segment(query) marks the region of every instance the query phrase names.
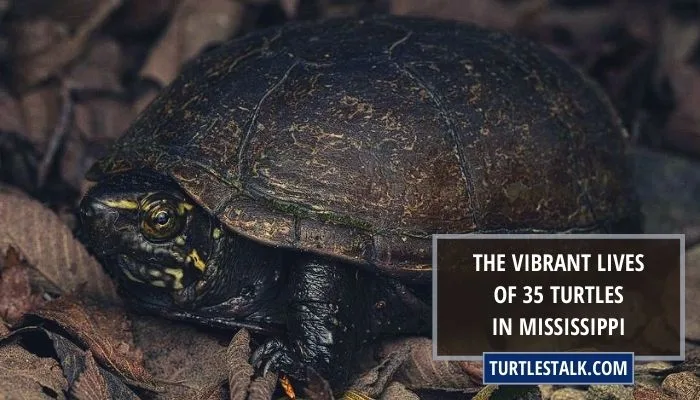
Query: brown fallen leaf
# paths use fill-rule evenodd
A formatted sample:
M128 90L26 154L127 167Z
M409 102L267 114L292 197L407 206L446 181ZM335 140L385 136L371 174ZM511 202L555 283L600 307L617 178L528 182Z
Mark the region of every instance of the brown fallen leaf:
M156 317L140 315L131 315L134 345L144 352L144 367L163 385L163 391L156 396L157 399L181 399L206 398L212 391L218 393L219 387L223 386L228 374L226 348L225 344L231 335L224 335L208 332L189 324L171 321Z
M88 297L111 303L118 304L120 301L113 283L97 261L87 253L85 249L72 233L55 214L40 203L28 197L17 194L0 191L0 251L4 252L10 246L15 247L33 269L32 282L47 292L53 294L62 294L78 292Z
M697 200L700 196L700 163L692 160L657 151L652 151L642 148L634 148L630 153L634 166L634 174L635 188L639 196L644 217L644 232L656 234L669 233L682 233L686 235L686 246L690 247L700 242L700 204ZM698 330L696 338L700 339L700 330Z
M291 20L296 18L300 3L301 0L279 0L281 8L282 8L287 18Z
M92 356L90 352L85 352L85 369L78 377L71 388L71 394L78 400L101 400L109 398L109 394L106 382L104 378L101 374L93 356Z
M227 357L230 400L244 400L247 396L248 389L255 371L248 361L251 353L250 344L250 333L245 329L240 329L233 338L227 350Z
M61 86L57 84L51 84L36 88L22 93L18 99L23 123L23 131L24 135L36 148L40 153L44 153L48 146L50 140L49 133L53 131L59 120L63 103Z
M698 155L700 155L700 116L697 111L700 107L700 68L690 65L681 64L669 71L670 79L673 87L677 105L671 114L666 129L665 136L672 146L678 149Z
M21 134L24 132L24 124L21 117L21 108L18 100L2 87L0 87L0 130L6 132Z
M71 30L75 29L86 23L103 3L101 0L72 0L69 2L57 2L54 0L20 0L13 3L13 14L17 19L24 20L30 19L39 16L53 20L66 25Z
M177 8L166 32L149 56L146 63L140 72L142 78L154 80L164 87L172 81L180 71L182 65L197 56L207 47L227 40L237 32L240 27L245 6L242 2L227 0L183 0Z
M46 302L39 293L34 293L31 287L28 272L29 267L22 262L19 255L15 249L10 247L7 251L0 269L0 317L9 323L13 323L20 319L25 313Z
M158 386L153 376L148 372L144 366L143 354L135 348L131 330L130 322L122 309L118 307L110 307L99 305L70 296L65 296L48 303L26 315L17 326L30 326L39 322L56 324L72 340L84 348L89 349L99 362L127 383L150 390L156 390Z
M10 330L8 325L0 315L0 340L4 339L6 336L10 334Z
M152 0L148 1L127 1L122 8L121 13L121 17L117 22L119 27L119 31L134 32L138 32L150 29L155 25L159 23L164 19L170 17L180 0Z
M408 389L402 384L397 382L392 382L381 395L381 400L420 400L419 396Z
M89 15L72 31L64 24L45 18L19 22L15 24L11 34L11 44L13 56L13 82L19 91L23 91L51 77L60 75L63 69L72 62L85 50L85 46L94 31L98 29L109 15L121 4L122 0L102 0L97 2L91 1L97 5L90 9Z
M102 91L116 93L121 93L124 89L120 81L122 75L125 71L125 66L124 55L119 43L116 40L104 38L99 38L89 42L84 56L80 58L79 62L70 68L66 75L68 81L72 90L85 90Z
M34 147L26 138L21 135L10 132L0 131L0 182L10 185L20 189L26 193L35 194L38 190L35 180L39 157Z
M477 392L483 385L479 382L475 382L474 378L476 366L472 363L466 363L442 361L433 361L432 356L432 343L429 338L416 337L412 338L404 338L387 342L383 345L379 354L381 359L385 359L390 354L394 352L402 352L408 346L409 354L405 361L392 378L398 382L404 384L407 389L414 390L432 389L437 390L460 390L472 393Z
M687 310L698 310L700 306L700 245L697 245L692 248L687 250L685 255L686 273L685 281L686 287L686 294L685 301ZM696 341L700 340L700 315L696 312L686 312L685 325L686 339Z
M251 383L248 389L249 395L247 400L267 400L271 399L278 383L278 373L269 372L265 375L254 379Z
M673 398L667 395L659 388L654 387L645 385L635 385L633 395L634 400L673 400Z
M124 133L135 116L128 102L120 99L104 96L100 96L76 103L74 107L74 125L70 135L65 139L60 165L61 178L77 191L81 191L82 185L87 182L83 179L87 171L99 157L105 154L113 142ZM80 192L80 198L85 193Z
M18 329L18 334L40 332L46 335L52 346L63 368L63 374L68 379L69 389L74 398L79 393L83 395L98 394L106 392L107 396L101 397L102 399L117 400L139 400L138 396L118 377L96 363L90 351L85 351L66 337L48 330L36 327ZM103 381L105 386L88 388L88 384L100 385ZM103 379L98 378L95 373L99 374Z
M377 365L361 374L348 388L348 392L357 395L373 398L377 398L384 392L396 373L404 364L410 355L412 342L408 341L402 346L395 346L395 349L382 357Z
M0 398L5 399L66 399L64 392L68 389L67 382L58 363L53 358L41 358L24 349L14 342L9 344L0 344Z
M664 392L679 400L697 400L700 396L700 378L694 372L682 372L668 375L663 381L661 385Z
M319 18L337 18L354 17L359 15L361 9L366 6L366 1L357 1L331 0L318 0Z
M505 30L511 30L518 21L519 13L516 7L508 6L498 0L473 0L468 2L461 0L390 0L390 13L396 15L407 15L470 22L482 26Z
M310 374L311 375L307 385L304 389L304 393L309 400L334 400L332 389L328 381L311 369ZM349 391L343 398L360 399L365 399L362 395L354 391Z

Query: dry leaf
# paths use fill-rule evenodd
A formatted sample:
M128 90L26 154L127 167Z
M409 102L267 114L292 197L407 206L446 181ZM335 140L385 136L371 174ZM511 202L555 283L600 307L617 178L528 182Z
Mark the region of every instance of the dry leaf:
M278 374L272 372L268 372L265 376L259 377L253 380L249 388L249 395L247 400L267 400L271 399L277 385L278 381Z
M71 68L67 75L72 90L88 90L112 92L116 93L124 91L120 80L125 68L124 61L124 55L119 43L115 40L103 38L91 41L84 57L81 57L80 62Z
M86 23L97 11L103 5L104 1L86 0L71 0L67 2L58 2L55 0L20 0L13 3L13 14L17 16L20 20L27 20L38 16L51 19L66 25L70 29L75 29Z
M32 276L32 281L49 293L60 294L77 291L89 297L113 303L120 302L113 283L97 261L89 255L80 242L75 239L72 233L53 212L35 200L13 193L0 192L0 251L4 252L10 245L18 250L22 256L37 272L36 277Z
M109 398L108 388L104 378L101 374L98 366L90 352L85 352L85 369L79 376L71 388L71 394L78 400L101 400Z
M10 331L8 325L0 315L0 340L4 339L6 337L10 334Z
M121 0L101 0L90 9L90 13L72 33L67 26L45 19L21 22L13 31L12 45L13 49L13 69L14 81L21 92L43 81L50 77L59 75L64 67L73 61L84 51L85 47L93 32L100 27L106 18L121 4Z
M113 142L125 132L135 115L127 101L106 97L97 97L76 104L74 108L74 129L65 141L61 161L60 159L61 176L65 182L69 184L78 191L85 182L84 175L97 159L106 153Z
M251 382L254 371L252 366L249 362L251 352L250 343L250 333L245 329L240 329L233 338L227 350L227 361L229 373L229 384L230 400L243 400L247 397L248 388Z
M686 251L685 269L686 273L685 281L686 287L686 295L685 299L686 309L690 311L686 313L685 330L687 339L696 341L700 339L700 314L691 311L700 310L700 244Z
M218 387L222 386L228 374L227 361L225 339L218 335L198 328L190 324L170 321L161 318L137 315L131 315L132 329L135 346L144 351L144 366L163 386L164 391L157 396L158 399L192 399L206 392L218 392Z
M282 8L287 18L291 20L296 18L298 9L299 9L300 0L279 0L281 8Z
M633 392L633 396L634 400L673 400L673 398L663 393L661 389L655 387L644 385L635 385Z
M19 134L24 134L24 124L21 117L21 108L18 100L9 93L0 87L0 131L9 132Z
M7 399L65 399L64 391L67 390L67 382L58 363L53 358L41 358L27 351L16 344L0 345L0 398Z
M13 323L20 319L25 313L44 303L41 294L33 293L30 284L28 273L28 268L20 259L19 254L11 246L7 251L4 261L0 270L0 317L9 323Z
M63 373L71 387L71 392L73 392L81 377L87 379L84 383L79 385L78 393L89 394L85 392L103 392L103 390L98 388L89 389L83 385L93 380L85 375L89 368L90 359L94 360L90 351L85 351L70 340L60 335L42 328L24 328L20 331L32 332L37 330L45 334L50 341L56 354L60 361L63 368ZM104 380L108 395L101 399L128 400L139 400L135 393L119 378L107 370L94 363L93 363Z
M68 296L54 300L26 315L22 322L23 327L29 324L37 317L55 323L73 339L83 347L89 349L99 362L129 384L153 390L157 387L154 377L145 369L141 352L135 349L129 321L121 308L99 306Z
M396 345L394 350L383 356L378 364L374 367L360 375L349 388L348 391L358 393L373 398L379 397L385 390L397 371L402 367L410 355L412 342L408 341L402 346Z
M148 1L127 1L122 9L122 17L119 22L121 28L128 31L141 31L154 28L152 27L163 19L170 16L173 12L180 0L150 0Z
M19 99L24 127L23 131L28 140L42 153L45 153L49 140L49 133L53 131L59 120L62 107L62 102L61 89L59 85L48 85L23 93Z
M356 1L356 2L340 0L318 0L318 7L320 10L320 18L340 18L353 17L358 15L362 7L365 6L364 1Z
M679 400L697 400L700 396L700 378L694 372L679 372L681 373L671 374L664 379L661 385L664 392L673 396Z
M419 396L409 390L403 385L397 382L392 382L381 395L381 400L420 400Z
M676 100L676 107L671 114L666 129L666 133L667 140L677 148L687 152L692 152L695 154L700 154L700 113L697 112L700 110L700 69L688 64L679 64L668 71Z
M407 15L470 22L482 26L505 30L509 30L513 28L518 20L518 14L515 7L504 5L501 1L491 0L472 0L467 2L463 0L390 0L390 13L396 15Z
M694 244L700 242L700 204L697 200L700 196L700 163L661 152L637 148L631 151L631 158L634 163L634 173L635 187L641 203L641 209L644 216L644 232L653 234L672 233L684 233L686 237L686 246L690 247ZM700 325L695 338L700 339Z
M328 381L314 371L310 369L310 376L309 381L307 385L304 389L304 393L309 400L334 400L333 392L330 385ZM356 398L364 398L359 396L355 397L346 396L343 397Z
M18 188L27 193L36 193L37 188L35 179L38 163L38 156L33 145L24 137L14 133L0 131L0 181Z
M132 105L132 111L134 114L138 114L144 110L157 96L159 94L159 90L150 86Z
M227 40L237 32L241 24L244 8L244 4L238 1L224 0L183 0L178 7L165 34L151 53L145 65L140 73L141 77L154 80L162 86L168 85L179 73L182 65L197 56L207 47Z
M392 352L400 352L408 345L410 349L409 356L395 375L394 379L412 390L428 389L463 390L474 391L481 387L480 383L475 383L465 369L466 365L459 362L433 361L432 356L432 343L430 339L421 337L405 338L385 343L380 353L382 359Z

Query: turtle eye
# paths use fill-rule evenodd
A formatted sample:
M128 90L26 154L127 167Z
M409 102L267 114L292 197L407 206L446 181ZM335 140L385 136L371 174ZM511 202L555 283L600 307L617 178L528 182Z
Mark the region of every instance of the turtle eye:
M185 217L182 213L178 213L177 203L172 199L161 197L147 198L143 203L143 210L141 226L141 231L148 239L158 241L172 239L180 233L184 225Z

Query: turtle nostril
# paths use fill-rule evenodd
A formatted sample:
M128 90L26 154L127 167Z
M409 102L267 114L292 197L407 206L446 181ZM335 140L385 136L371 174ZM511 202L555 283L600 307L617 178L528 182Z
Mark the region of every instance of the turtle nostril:
M89 204L85 202L82 202L80 208L80 212L82 216L87 217L93 217L95 214L92 204Z
M85 197L80 205L80 219L83 224L96 225L102 225L110 221L113 221L116 213L116 211L110 207L93 198Z

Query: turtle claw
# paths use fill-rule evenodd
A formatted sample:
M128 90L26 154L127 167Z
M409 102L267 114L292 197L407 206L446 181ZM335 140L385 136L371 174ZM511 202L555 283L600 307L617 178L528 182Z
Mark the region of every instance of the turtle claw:
M306 370L306 366L298 360L298 359L285 343L278 339L271 339L256 349L251 356L251 364L257 369L262 369L262 375L265 376L269 371L282 372L297 379L305 380L307 375Z

